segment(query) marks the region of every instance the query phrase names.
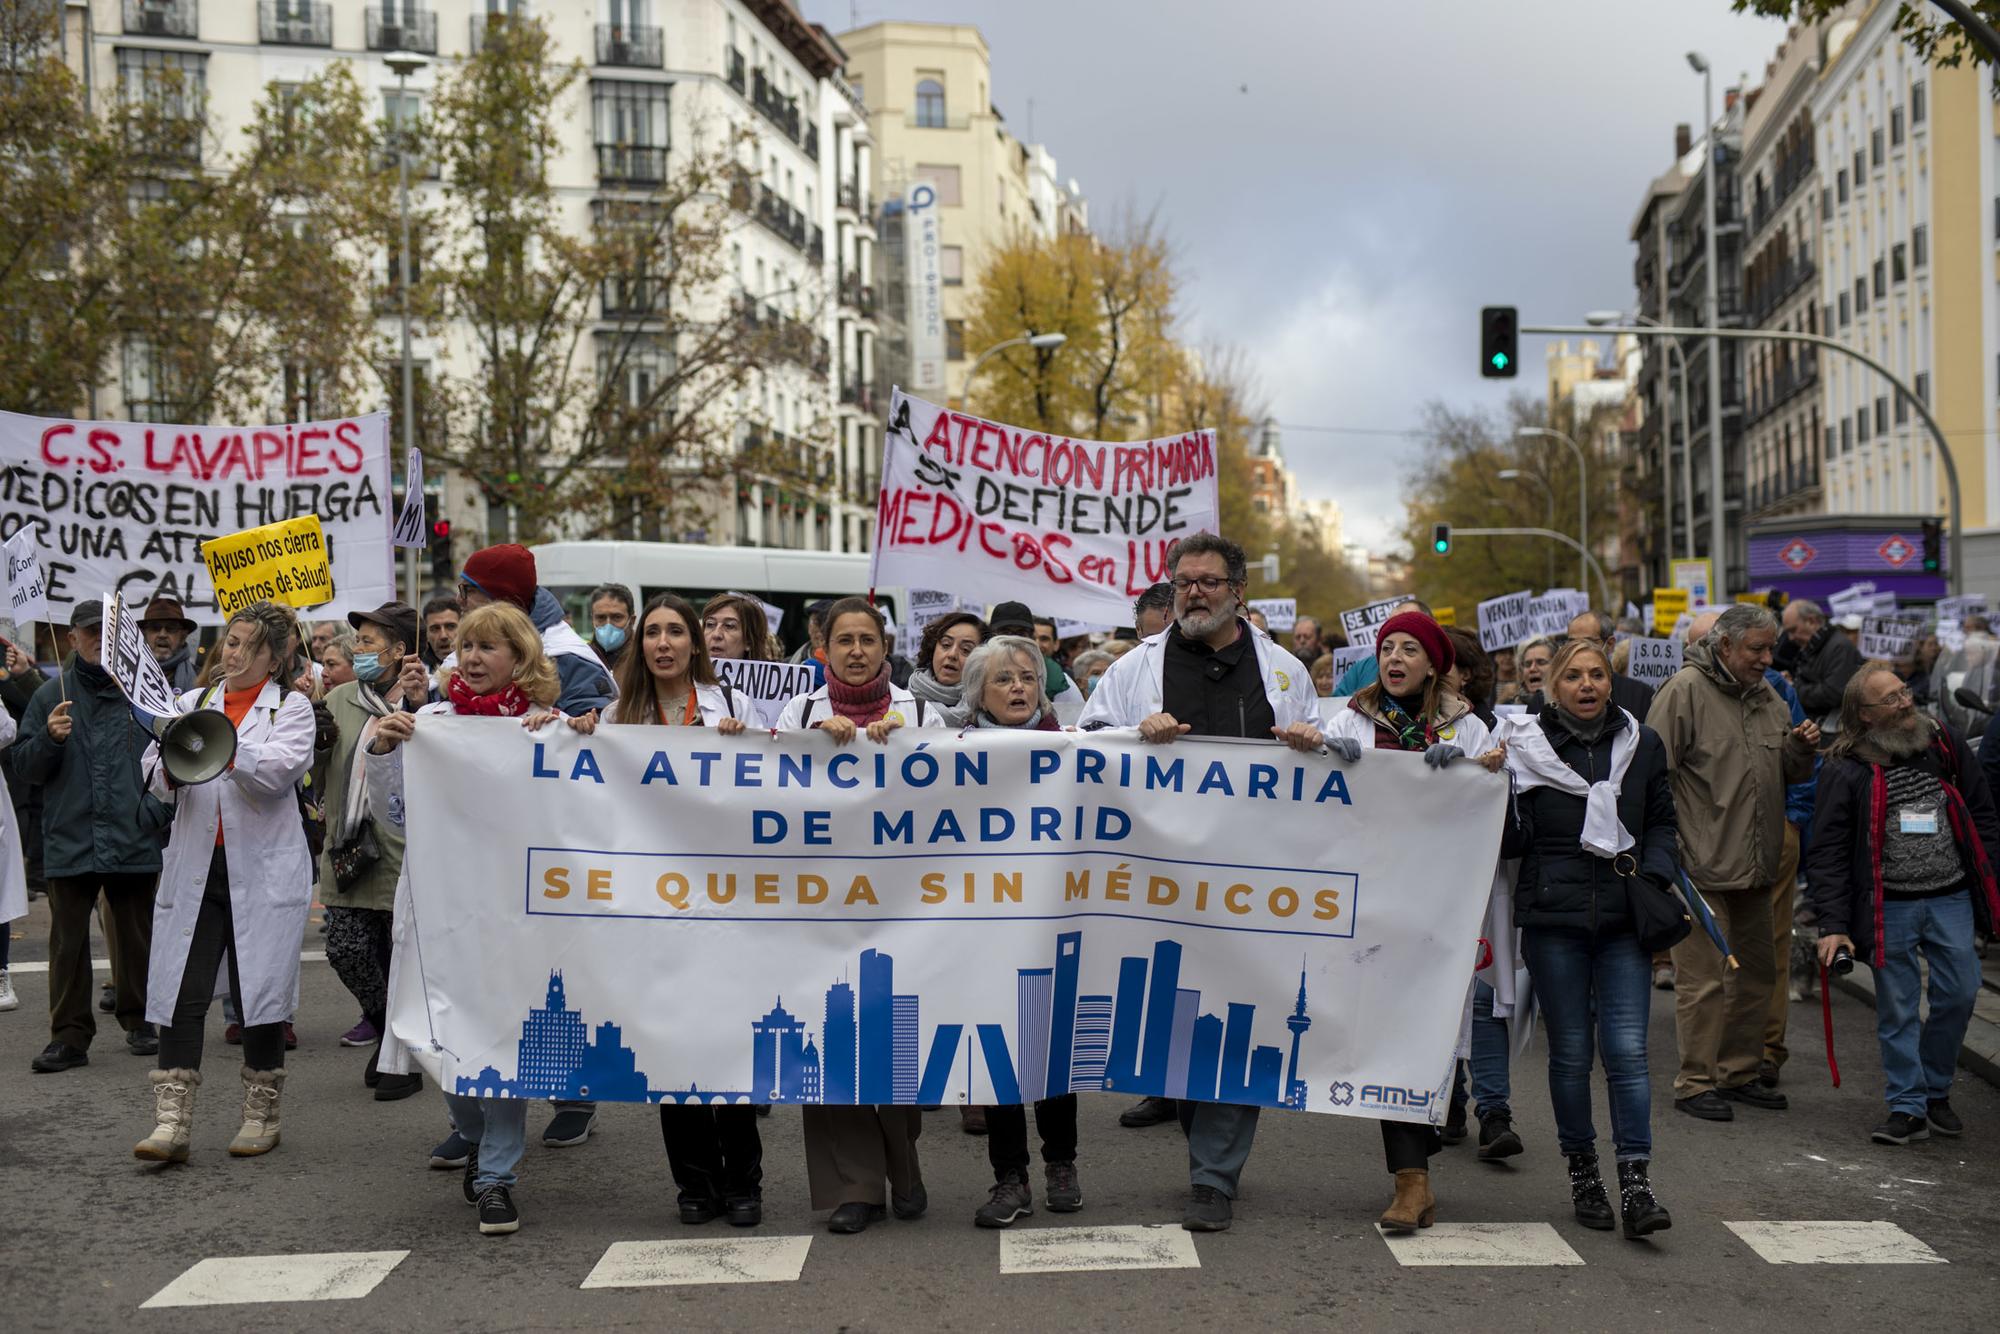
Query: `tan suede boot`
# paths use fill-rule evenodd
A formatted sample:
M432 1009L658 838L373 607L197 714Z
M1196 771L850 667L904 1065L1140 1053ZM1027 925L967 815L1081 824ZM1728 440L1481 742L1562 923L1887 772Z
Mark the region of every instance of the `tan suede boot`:
M148 1072L155 1097L155 1127L149 1136L134 1147L134 1157L146 1161L175 1163L188 1161L192 1118L196 1090L202 1081L199 1070L180 1068Z
M266 1071L252 1070L246 1066L241 1070L244 1086L243 1124L227 1149L232 1156L254 1156L263 1154L278 1146L280 1139L280 1097L286 1073L283 1068Z
M1433 1225L1436 1201L1430 1187L1428 1171L1423 1169L1406 1169L1395 1172L1396 1185L1394 1199L1379 1221L1382 1231L1391 1234L1408 1234Z

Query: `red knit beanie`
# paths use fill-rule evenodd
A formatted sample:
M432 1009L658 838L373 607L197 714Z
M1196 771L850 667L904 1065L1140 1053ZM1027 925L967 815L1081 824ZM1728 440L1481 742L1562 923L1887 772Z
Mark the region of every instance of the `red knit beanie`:
M509 602L526 612L531 609L537 590L537 570L534 556L526 547L516 544L503 544L485 548L475 552L467 559L461 577L495 600Z
M1403 612L1393 616L1379 628L1376 639L1378 658L1381 646L1389 635L1396 633L1406 634L1417 640L1431 660L1434 669L1440 677L1451 671L1455 663L1455 653L1450 639L1434 619L1419 612Z

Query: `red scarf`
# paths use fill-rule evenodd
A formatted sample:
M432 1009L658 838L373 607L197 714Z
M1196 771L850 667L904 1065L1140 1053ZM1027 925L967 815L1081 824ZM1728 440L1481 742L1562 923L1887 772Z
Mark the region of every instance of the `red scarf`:
M850 720L859 728L882 719L887 713L891 702L889 665L885 663L872 681L859 686L849 685L830 672L826 679L828 698L836 715Z
M533 706L532 702L515 682L511 682L502 691L486 694L475 693L460 674L454 672L448 682L447 695L456 713L462 715L483 716L519 717L527 714Z

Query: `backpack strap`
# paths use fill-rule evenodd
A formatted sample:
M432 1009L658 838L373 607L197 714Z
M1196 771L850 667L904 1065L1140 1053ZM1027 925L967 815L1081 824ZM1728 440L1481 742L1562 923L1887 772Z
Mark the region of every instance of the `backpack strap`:
M806 729L811 725L812 715L818 701L808 696L807 701L807 706L800 719L800 729Z

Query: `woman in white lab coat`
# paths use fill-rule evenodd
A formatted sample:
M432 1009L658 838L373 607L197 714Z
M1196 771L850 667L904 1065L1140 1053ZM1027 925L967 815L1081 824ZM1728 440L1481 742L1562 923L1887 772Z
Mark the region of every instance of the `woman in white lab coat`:
M167 775L157 744L149 745L142 766L151 791L176 810L156 897L146 1016L160 1027L160 1067L149 1074L156 1100L156 1127L133 1151L140 1160L186 1161L207 1014L223 962L242 1017L244 1099L241 1126L228 1148L232 1156L259 1156L278 1145L285 1051L282 1024L297 1006L300 951L315 879L296 788L313 761L315 724L311 700L282 683L277 674L297 624L290 609L261 601L234 614L218 649L221 682L181 696L181 709L212 708L226 712L238 735L233 764L213 781L183 787Z

